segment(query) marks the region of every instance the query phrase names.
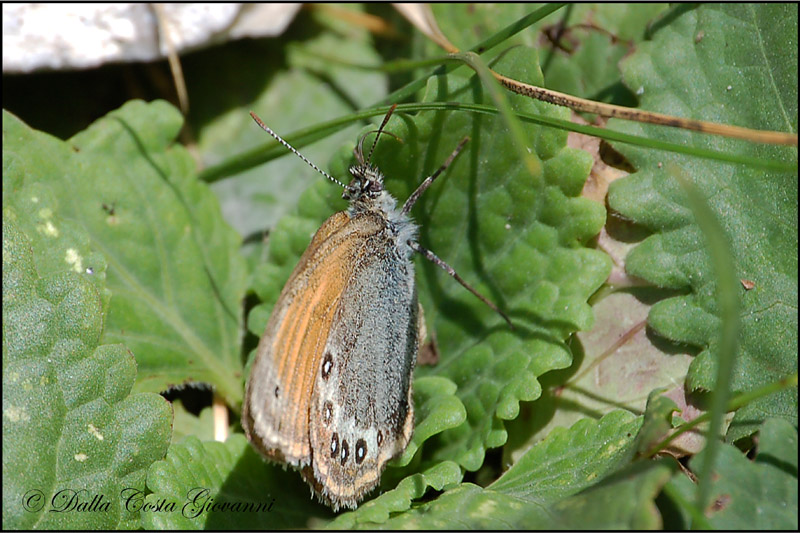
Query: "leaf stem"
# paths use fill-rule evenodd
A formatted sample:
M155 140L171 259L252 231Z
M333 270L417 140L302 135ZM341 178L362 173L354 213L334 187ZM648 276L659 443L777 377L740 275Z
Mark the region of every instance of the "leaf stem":
M726 408L726 412L733 412L747 405L760 398L773 394L790 387L796 387L798 383L798 372L777 381L751 391L739 394L729 401ZM683 434L691 430L708 421L711 417L711 413L707 412L690 421L681 425L650 452L649 451L648 456L652 456L664 449L673 441Z

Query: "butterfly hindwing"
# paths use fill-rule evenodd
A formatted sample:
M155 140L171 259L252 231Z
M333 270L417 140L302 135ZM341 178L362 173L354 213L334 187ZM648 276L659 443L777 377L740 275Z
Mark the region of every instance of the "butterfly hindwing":
M352 262L349 279L337 304L331 330L316 371L311 405L310 430L314 484L323 487L323 496L336 508L340 506L355 507L357 501L376 486L386 462L400 453L406 447L413 428L413 408L411 400L411 378L418 346L418 308L413 265L410 258L398 258L395 237L379 217L363 215L350 223L359 229L344 246L358 250L370 249L370 254L361 252Z

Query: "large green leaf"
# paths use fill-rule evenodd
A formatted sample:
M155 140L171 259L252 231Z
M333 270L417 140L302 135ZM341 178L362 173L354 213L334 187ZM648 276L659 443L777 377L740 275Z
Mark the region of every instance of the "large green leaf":
M163 529L240 528L294 527L315 525L315 520L331 518L331 512L324 506L309 500L309 488L296 472L263 461L241 435L234 435L225 443L202 443L192 436L172 445L166 459L153 465L147 477L148 488L154 492L145 500L152 506L173 502L178 512L149 513L143 522L146 527ZM406 454L397 463L404 464L409 462L418 446L431 434L462 423L465 417L463 406L453 394L456 385L441 377L428 377L416 380L414 390L415 408L424 421L418 424ZM441 490L444 486L459 483L462 471L455 463L445 462L424 473L404 478L404 469L393 469L382 480L382 487L395 488L361 508L376 520L388 518L389 513L407 510L412 499L422 496L428 486ZM219 512L189 512L199 500L206 501L264 504L269 510L237 514L223 510ZM196 492L199 487L208 492Z
M533 447L497 481L484 489L466 482L446 491L439 498L384 521L381 516L376 517L368 503L354 512L341 515L330 525L343 528L430 529L509 529L515 528L548 529L558 528L579 529L591 524L591 528L651 528L660 526L660 516L653 503L664 484L668 482L673 468L661 462L641 462L625 468L635 450L635 433L642 421L627 413L618 410L597 421L584 420L567 429L559 428L543 441Z
M240 239L222 220L217 202L206 186L196 181L193 161L182 147L169 146L181 125L179 112L164 102L131 102L65 143L30 129L10 114L4 114L4 162L8 162L3 181L16 188L37 186L58 199L57 214L78 224L93 249L101 251L107 263L107 286L113 294L105 324L104 341L125 343L136 355L139 368L136 390L161 391L170 386L195 381L212 383L233 406L241 400L240 307L246 281L245 263L237 251ZM104 268L91 256L79 257L82 266L103 273ZM40 212L28 199L25 209Z
M152 393L129 395L137 371L133 356L123 345L99 344L103 325L101 283L82 266L80 273L75 271L79 247L61 257L60 268L46 249L66 235L81 243L89 240L79 228L50 211L39 226L26 235L27 216L16 209L36 198L43 203L45 196L19 197L20 192L29 195L32 188L17 189L4 181L4 198L8 203L3 212L3 527L10 529L99 529L139 527L138 509L126 508L120 494L125 490L143 491L147 467L165 454L171 431L171 409L164 399ZM97 254L86 254L94 261L103 262ZM4 171L9 169L4 158Z
M200 442L196 437L188 437L180 443L171 446L165 459L152 465L147 475L147 486L150 492L139 504L164 511L143 514L142 525L147 529L281 529L304 526L308 527L331 515L331 510L309 499L309 489L295 473L264 462L242 435L233 435L225 442Z
M740 349L733 381L734 391L747 391L797 371L797 177L793 173L760 170L617 145L639 172L612 184L608 202L615 210L656 232L627 256L627 271L659 285L687 293L661 302L651 309L649 323L659 333L672 340L699 346L702 350L692 363L687 383L691 389L713 390L716 371L716 333L719 323L715 297L716 285L701 233L688 206L686 195L673 175L676 171L691 178L716 214L733 246L737 276L754 283L752 290L740 289L741 311ZM797 9L783 5L711 5L684 12L657 30L653 41L645 43L623 63L623 81L641 97L643 109L761 129L797 132ZM797 148L776 147L630 123L612 122L611 127L656 138L759 157L797 162ZM753 432L766 416L781 416L797 424L797 388L762 399L738 411L727 436L734 439Z

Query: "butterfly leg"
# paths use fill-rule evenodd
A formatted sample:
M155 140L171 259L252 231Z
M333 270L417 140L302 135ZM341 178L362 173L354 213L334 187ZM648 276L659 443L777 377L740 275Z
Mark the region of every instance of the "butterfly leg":
M493 303L462 279L454 269L444 261L437 256L431 251L421 246L417 243L413 241L409 241L409 245L415 252L419 253L424 257L444 270L457 281L468 290L493 310L499 314L508 324L512 330L514 326L508 316Z

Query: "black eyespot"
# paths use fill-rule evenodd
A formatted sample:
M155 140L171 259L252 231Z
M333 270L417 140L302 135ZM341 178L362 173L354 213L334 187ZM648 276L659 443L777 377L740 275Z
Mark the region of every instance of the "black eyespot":
M383 435L381 431L379 430L377 433L377 442L378 446L381 446L383 441Z
M274 392L275 399L279 397L279 386L276 386Z
M348 457L349 453L349 446L346 440L342 439L341 454L341 459L340 461L342 465L344 465Z
M324 356L323 362L322 364L321 375L324 380L327 380L329 377L332 369L333 363L333 357L330 352L326 352Z
M337 454L339 447L339 442L338 433L333 433L330 446L331 454L331 458L335 458Z
M323 421L325 425L329 424L332 418L332 404L329 400L323 404Z
M366 456L367 452L367 448L365 440L362 438L357 441L356 446L356 463L361 464Z

